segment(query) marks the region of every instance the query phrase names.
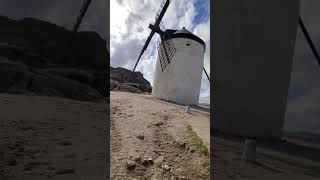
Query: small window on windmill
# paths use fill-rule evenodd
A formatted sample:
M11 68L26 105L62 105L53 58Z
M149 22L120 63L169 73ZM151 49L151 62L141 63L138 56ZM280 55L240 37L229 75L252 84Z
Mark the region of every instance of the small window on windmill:
M190 45L189 41L187 44L186 42L186 46L190 46Z
M167 40L163 41L158 41L158 57L160 61L162 72L163 72L171 61L176 51L174 46L171 40Z

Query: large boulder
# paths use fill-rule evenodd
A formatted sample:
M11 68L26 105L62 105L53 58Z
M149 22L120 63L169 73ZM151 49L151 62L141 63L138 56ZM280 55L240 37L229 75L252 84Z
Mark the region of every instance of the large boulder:
M120 88L118 88L120 85L121 84L117 81L113 81L115 80L110 79L110 91L114 90L118 90Z
M116 68L110 67L110 78L111 84L110 89L113 90L119 90L121 89L125 91L134 91L138 93L146 92L151 94L152 88L149 82L144 78L142 73L138 72L133 72L127 69L118 67L119 68ZM115 83L117 81L118 85ZM139 91L135 90L138 89Z
M42 95L54 96L58 96L75 99L82 100L92 100L101 99L102 97L101 93L90 85L94 84L95 79L93 75L87 72L75 69L59 69L55 68L49 69L31 69L27 66L19 62L10 61L4 58L0 58L0 92L13 93L22 93L27 94L31 92Z
M28 69L25 65L19 63L13 62L3 59L1 60L0 61L0 92L16 91L13 89L19 89L22 91L24 91L27 84L29 75L30 75Z
M111 78L115 78L113 77L120 79L120 81L118 82L125 83L123 82L134 83L143 84L149 86L151 86L149 82L144 78L142 73L140 72L133 72L127 69L119 67L116 68L110 67L110 72Z
M109 85L108 80L109 72L106 71L108 70L103 70L101 71L97 71L93 72L93 76L94 78L92 83L91 86L101 93L103 96L107 96L109 89Z
M30 91L40 94L58 96L81 100L92 100L101 99L102 95L97 91L88 85L80 83L76 81L57 76L42 74L35 74L31 79L29 83L29 87L28 87Z
M77 81L81 83L90 84L92 84L94 80L94 77L90 72L79 69L73 68L64 68L60 67L58 68L50 68L42 69L41 72L50 74L64 77L65 78Z
M85 70L73 68L46 68L48 69L43 69L41 72L47 73L63 77L69 79L74 80L81 83L89 85L96 90L101 94L105 97L108 90L108 74L105 69L103 72L98 70L92 71Z

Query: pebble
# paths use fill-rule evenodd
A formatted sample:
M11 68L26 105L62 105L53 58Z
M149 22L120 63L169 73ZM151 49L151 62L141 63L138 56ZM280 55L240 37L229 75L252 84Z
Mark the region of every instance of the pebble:
M178 139L175 140L175 141L178 145L179 147L184 148L186 147L186 142L182 140Z
M175 171L178 175L179 174L183 172L183 170L180 166L180 168L175 169Z
M154 164L159 164L163 163L164 159L164 157L163 156L159 156L154 162L156 163Z
M134 161L128 160L126 163L126 168L129 170L134 170L136 166L136 163Z
M153 163L153 161L151 157L147 157L143 159L142 164L145 166L152 165Z
M164 162L161 166L162 169L166 171L169 171L171 169L169 165L165 163Z
M163 122L158 122L154 125L156 126L160 126L164 124Z
M136 161L136 162L141 160L140 156L139 155L137 156L132 160Z
M137 138L141 140L144 140L144 135L138 135Z

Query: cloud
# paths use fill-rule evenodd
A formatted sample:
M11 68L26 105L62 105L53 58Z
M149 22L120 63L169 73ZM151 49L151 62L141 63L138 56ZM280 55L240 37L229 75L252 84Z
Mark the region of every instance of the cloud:
M204 57L204 67L210 77L210 20L208 17L207 21L204 22L196 26L193 33L198 36L205 41L206 45L206 51ZM207 103L210 104L210 83L207 77L203 71L201 85L201 93L199 101L203 103Z
M287 113L287 117L286 117L288 121L285 125L285 129L291 131L300 131L311 132L315 133L320 134L320 124L319 122L320 108L319 104L320 100L320 87L316 88L314 88L310 89L295 101L291 103L288 104Z
M111 10L110 14L111 24L111 37L110 35L111 43L110 49L111 59L111 65L117 67L123 67L128 69L132 69L142 48L144 43L149 35L151 31L148 27L149 23L154 23L156 14L160 6L161 1L146 0L142 1L130 0L123 1L117 0L111 0ZM209 0L180 0L178 1L172 1L165 14L162 20L163 25L168 29L179 29L185 27L201 38L206 42L207 46L205 57L204 65L209 74L210 70L210 28L209 15L208 11L200 12L204 7L199 5L198 1L205 1L208 5ZM156 44L159 39L158 35L155 34L147 49L141 59L137 68L137 70L143 73L145 78L153 85L153 81L154 71L157 58L157 53ZM203 73L201 88L201 98L208 102L209 102L210 86L206 77ZM202 13L202 17L198 15ZM195 19L196 16L199 19Z
M45 0L47 1L33 0L24 1L18 0L0 0L0 14L5 15L11 18L16 19L21 19L25 17L31 17L54 23L58 25L63 26L71 30L76 21L77 16L79 15L80 9L84 0ZM108 40L109 32L109 22L108 18L109 14L107 10L108 8L108 2L104 0L94 0L91 4L85 17L81 25L79 30L94 31L98 33L104 39Z
M293 62L289 92L284 129L287 131L302 131L320 134L320 68L310 49L300 28L298 28L294 57ZM320 14L317 9L320 5L320 1L314 0L303 0L301 3L300 15L312 38L319 53L320 51L320 26L318 22L319 20Z

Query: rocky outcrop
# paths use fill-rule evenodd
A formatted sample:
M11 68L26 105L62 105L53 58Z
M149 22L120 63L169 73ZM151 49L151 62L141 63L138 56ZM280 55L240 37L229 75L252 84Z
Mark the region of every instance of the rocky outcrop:
M133 72L124 68L119 68L121 67L116 68L110 67L110 90L123 91L135 93L151 93L152 89L152 88L149 82L144 78L142 73L138 72Z
M0 92L13 93L21 93L26 94L30 93L43 94L53 96L59 96L81 100L89 100L100 99L108 95L108 71L109 53L106 48L106 42L96 32L73 32L53 24L43 21L31 18L27 18L20 20L14 20L4 17L0 17Z
M108 69L110 59L109 54L106 48L106 42L96 32L73 32L51 23L31 18L25 18L21 20L14 20L0 16L0 92L15 93L21 93L25 94L30 93L43 94L51 96L59 96L82 100L86 100L97 99L108 96L108 91L111 90L125 91L135 93L151 93L151 85L143 76L140 72L132 72L123 68L114 68L110 67L110 73ZM110 89L108 80L110 74Z
M96 69L107 69L109 58L109 53L106 48L106 42L96 32L77 32L75 33L64 28L47 22L31 18L26 18L17 21L9 19L5 17L0 17L0 54L5 57L11 60L18 60L35 67L49 67L54 64L58 65L62 65L65 67L74 67Z
M92 87L87 83L82 83L78 81L51 73L46 73L46 71L33 70L22 64L21 63L13 62L6 60L0 60L0 77L1 81L0 86L0 92L24 94L36 93L37 94L51 96L56 96L70 98L80 100L97 100L102 98L102 94L97 90Z

